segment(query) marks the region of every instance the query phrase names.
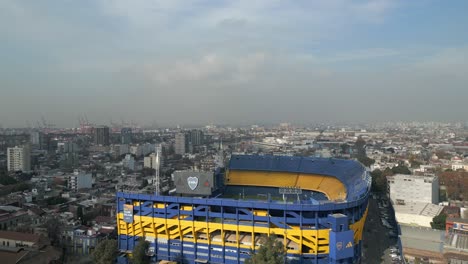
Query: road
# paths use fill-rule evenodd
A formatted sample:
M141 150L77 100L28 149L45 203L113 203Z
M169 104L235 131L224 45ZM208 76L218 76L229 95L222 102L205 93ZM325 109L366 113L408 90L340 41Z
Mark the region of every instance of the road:
M389 216L389 221L395 228L394 216L385 208L381 210L378 205L378 200L373 199L371 195L369 202L369 211L365 226L363 237L363 251L362 264L372 264L379 263L390 264L394 263L389 255L391 247L395 247L397 243L397 239L395 237L391 238L389 234L390 229L382 225L380 211L388 212Z

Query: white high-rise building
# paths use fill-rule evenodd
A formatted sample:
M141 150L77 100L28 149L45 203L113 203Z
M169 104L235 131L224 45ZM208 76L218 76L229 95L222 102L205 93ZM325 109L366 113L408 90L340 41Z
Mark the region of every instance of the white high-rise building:
M392 203L397 204L404 204L409 202L424 203L429 203L438 204L439 200L439 180L437 176L425 176L409 175L397 174L392 176L387 176L387 180L389 191L389 195Z
M144 167L146 168L150 168L155 169L156 165L156 156L157 154L155 153L153 153L148 156L144 158Z
M8 148L7 151L8 162L7 165L8 171L30 171L31 169L31 158L30 147L26 145L21 147L16 146L13 148Z

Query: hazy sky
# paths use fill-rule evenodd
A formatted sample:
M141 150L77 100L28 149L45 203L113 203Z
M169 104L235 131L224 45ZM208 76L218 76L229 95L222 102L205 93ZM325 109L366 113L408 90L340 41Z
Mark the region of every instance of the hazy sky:
M339 121L362 122L388 120L435 120L439 121L468 120L468 0L432 1L349 0L299 1L257 0L235 1L210 0L206 1L180 0L149 1L129 0L40 0L1 0L0 5L0 123L4 126L25 126L27 121L35 124L42 116L60 126L78 125L77 116L86 114L93 123L107 124L124 119L150 124L155 122L160 125L222 123L242 124L279 122L310 123L321 121Z

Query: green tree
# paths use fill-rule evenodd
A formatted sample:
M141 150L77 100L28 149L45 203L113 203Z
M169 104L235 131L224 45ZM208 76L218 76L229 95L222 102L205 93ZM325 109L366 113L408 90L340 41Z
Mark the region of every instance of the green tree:
M100 242L99 242L92 254L92 256L94 263L99 264L114 264L118 254L117 248L118 250L118 244L116 240L104 240Z
M151 168L143 168L142 172L143 176L151 176L155 175L155 169Z
M395 166L391 169L394 174L409 174L407 175L411 174L411 171L408 169L409 168L403 165L398 165L400 166Z
M141 185L140 184L140 189L142 189L148 186L148 181L145 179L143 179Z
M366 152L365 148L366 142L360 135L355 143L355 147L357 151L357 157L364 157L366 156Z
M58 219L54 217L53 218L49 218L45 223L48 235L48 239L49 238L52 245L55 245L59 243L60 225L60 223Z
M358 161L362 163L364 166L369 167L376 162L375 161L375 160L370 158L366 156L359 156L358 159Z
M286 250L285 250L282 242L277 240L277 237L274 235L269 235L271 236L261 238L262 244L256 252L250 259L246 259L245 264L282 264L286 263Z
M82 206L78 206L77 211L77 218L81 220L83 220L84 215L83 211L83 207Z
M150 263L150 258L146 253L149 247L149 242L143 239L145 239L144 237L140 239L140 241L135 247L133 251L132 263L135 264L146 264Z
M21 182L23 183L18 183L12 186L14 187L11 189L11 192L18 192L28 190L32 187L27 183Z
M381 192L385 192L387 189L387 185L386 174L380 170L378 169L375 170L371 172L372 184L372 188L374 191Z
M68 201L68 199L61 197L55 196L57 197L51 197L46 199L46 203L49 205L53 205L62 204Z
M346 143L340 145L341 150L340 153L345 154L349 153L350 147L351 146Z
M434 217L432 222L430 223L432 228L434 229L445 230L446 228L446 221L447 215L445 214L441 214L439 215Z
M18 183L16 182L18 181L13 178L7 175L1 175L0 178L0 184L5 185L10 185Z

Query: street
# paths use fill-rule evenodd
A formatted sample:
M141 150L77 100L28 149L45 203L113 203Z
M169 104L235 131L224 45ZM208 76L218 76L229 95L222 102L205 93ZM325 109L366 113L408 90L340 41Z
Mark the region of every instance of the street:
M363 237L363 252L362 263L370 264L381 263L387 264L396 263L400 263L397 261L393 261L391 257L390 258L391 248L397 247L396 229L396 225L393 213L386 207L379 208L379 201L383 204L378 195L375 200L372 196L369 200L369 211L365 226ZM386 220L393 228L389 228L383 225L382 218ZM390 235L392 229L395 234L391 238ZM381 217L383 213L386 218ZM384 199L383 200L388 203L388 200Z

